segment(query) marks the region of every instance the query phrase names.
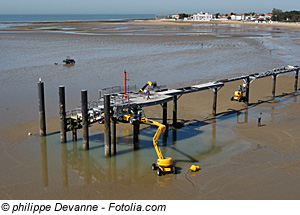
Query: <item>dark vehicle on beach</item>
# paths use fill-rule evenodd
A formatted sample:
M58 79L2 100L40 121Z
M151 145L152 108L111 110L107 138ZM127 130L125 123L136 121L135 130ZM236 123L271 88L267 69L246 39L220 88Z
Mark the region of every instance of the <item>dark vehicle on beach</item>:
M63 60L64 63L69 64L75 64L75 60L71 58L66 58L66 60Z

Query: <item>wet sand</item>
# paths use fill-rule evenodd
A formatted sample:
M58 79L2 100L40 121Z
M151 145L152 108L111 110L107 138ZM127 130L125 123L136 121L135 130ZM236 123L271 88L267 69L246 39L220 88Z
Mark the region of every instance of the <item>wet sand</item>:
M0 133L0 168L2 177L0 187L0 199L7 199L300 199L299 191L299 148L297 144L299 140L299 100L299 93L293 93L294 80L293 74L281 76L277 78L276 94L279 99L271 100L272 81L271 77L255 80L250 87L250 105L248 110L254 116L246 123L233 125L236 138L241 140L241 151L234 148L217 162L207 166L186 154L189 160L183 161L178 175L168 175L161 177L157 177L155 172L149 171L150 166L139 165L135 168L128 167L115 173L117 168L111 168L119 161L114 157L106 160L98 176L91 176L90 171L81 171L85 168L92 168L87 163L95 150L80 154L72 142L58 147L60 155L52 157L52 153L58 153L52 148L57 148L53 140L47 142L46 149L43 137L41 143L36 146L35 142L38 137L38 114L34 109L37 105L34 99L30 99L24 103L25 109L19 113L24 116L13 121L9 121L15 109L10 110L13 104L8 105L1 117L2 121ZM178 119L184 122L186 128L205 125L210 127L214 127L214 122L211 118L213 91L208 90L201 92L184 95L178 100ZM239 115L234 111L227 110L245 111L248 107L241 103L229 101L231 97L242 81L225 84L218 94L217 119L222 120L228 113L239 121ZM67 23L58 25L58 29L54 28L50 31L56 31L62 28L74 28L78 31L84 31L88 33L99 33L104 31L95 28L108 28L107 34L119 34L127 29L113 30L121 24L91 22L93 23ZM51 100L45 100L50 113L47 119L47 131L49 138L59 135L59 120L57 114L56 88L52 85L48 90ZM191 23L168 23L157 21L135 21L128 30L131 35L133 29L147 31L146 25L162 25L157 29L150 29L151 33L161 32L165 25L191 25ZM147 117L160 121L162 116L162 108L158 105L152 107L144 108ZM68 158L67 150L72 146L77 150L72 151L81 155L83 162L79 164L71 160L72 171L65 159ZM152 41L157 38L148 35L137 38L126 38L126 42L132 44ZM37 31L31 28L56 27L57 23L23 26L18 30L31 31ZM266 63L262 68L277 64L283 66L276 58L261 56ZM188 168L192 164L197 164L201 166L201 171L196 173L189 173ZM117 124L119 133L132 129L130 124ZM103 125L97 124L90 127L90 132L102 133ZM257 127L256 115L261 111L263 127ZM179 41L184 37L159 37L160 41L168 40ZM172 101L168 105L168 122L172 123ZM126 159L139 160L141 155L137 152L130 152L133 156ZM39 160L31 159L27 153L29 147L32 151L32 156L37 156ZM185 80L179 77L174 86L184 84ZM199 45L201 41L197 41L193 38L187 39L193 44ZM50 40L46 35L40 32L45 30L41 29L34 35L41 35ZM48 83L56 82L55 75L51 75ZM223 75L228 78L238 76L227 73ZM206 41L211 41L211 35L204 36ZM236 44L231 44L225 49L232 49ZM20 99L15 105L21 105L24 100ZM80 37L67 35L66 37L78 39ZM75 97L74 89L68 96ZM255 44L255 50L264 50ZM142 23L141 27L133 27L137 23ZM71 83L75 83L79 81L72 78ZM70 104L79 104L77 99ZM37 80L36 73L30 75ZM241 44L245 47L254 43ZM63 31L74 31L74 29L66 29ZM14 29L7 29L4 31L14 31ZM142 129L149 127L143 124ZM27 136L30 131L33 135ZM126 139L131 142L130 136ZM111 39L104 37L107 41Z
M202 167L201 171L196 173L189 173L187 168L180 170L180 174L157 177L155 173L151 172L144 175L138 175L132 179L125 178L121 180L115 178L109 173L101 183L93 183L93 186L79 186L75 184L64 189L52 189L36 192L32 195L28 191L35 188L34 182L2 185L2 199L124 199L299 199L299 155L300 149L297 144L300 137L298 132L300 127L297 121L299 117L299 93L293 93L294 78L285 75L278 78L277 83L276 95L283 98L287 98L291 100L286 107L278 108L285 104L269 98L272 87L272 81L271 77L255 80L250 86L250 104L249 109L259 109L262 113L262 127L257 127L256 121L251 121L247 123L235 126L234 130L239 137L251 143L247 150L232 157L224 157L221 163L206 167ZM211 123L209 119L212 105L212 91L208 90L203 92L188 94L178 100L178 119L183 121L186 126L203 123L204 121ZM16 162L17 158L12 154L14 145L22 144L22 140L27 139L27 131L31 131L34 135L38 135L38 121L33 121L1 130L1 138L5 138L3 143L1 140L1 157L8 157L5 161L0 164L5 167L6 163ZM230 101L231 95L241 81L226 84L218 93L218 117L228 113L228 108L239 111L246 109L244 104ZM144 108L148 118L161 119L161 106ZM47 125L48 133L54 133L59 131L58 118L47 118ZM132 128L127 124L118 124L118 131ZM169 103L168 110L169 123L171 123L172 105ZM92 125L91 130L103 130L103 125ZM26 191L21 194L18 189ZM113 158L108 162L113 162Z

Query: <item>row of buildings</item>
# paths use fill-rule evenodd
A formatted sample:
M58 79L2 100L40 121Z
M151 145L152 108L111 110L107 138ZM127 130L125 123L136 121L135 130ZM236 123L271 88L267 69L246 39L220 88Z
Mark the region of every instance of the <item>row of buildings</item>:
M157 15L156 18L159 19L164 19L177 20L181 19L185 21L205 21L220 20L225 21L229 20L236 21L247 21L262 22L266 22L271 20L272 14L222 14L218 14L204 13L200 12L202 13L198 13L191 15L187 15L185 14L183 18L183 16L179 14L167 15Z

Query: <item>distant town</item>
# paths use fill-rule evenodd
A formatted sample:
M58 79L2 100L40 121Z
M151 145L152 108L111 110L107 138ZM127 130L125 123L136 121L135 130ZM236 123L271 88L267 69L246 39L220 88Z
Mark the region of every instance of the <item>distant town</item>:
M283 12L282 10L274 8L271 13L257 13L253 12L241 14L237 14L232 12L227 14L222 14L218 13L214 14L206 12L202 12L193 14L188 14L184 13L168 15L164 14L160 14L156 15L156 19L164 19L172 21L180 20L183 21L211 21L215 20L226 21L246 21L258 23L267 23L279 21L282 22L300 22L300 11L291 11Z

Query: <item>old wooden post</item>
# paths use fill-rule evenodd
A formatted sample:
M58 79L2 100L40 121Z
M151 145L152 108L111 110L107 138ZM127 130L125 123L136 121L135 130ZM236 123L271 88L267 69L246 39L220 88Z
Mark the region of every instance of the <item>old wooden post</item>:
M89 150L89 132L88 128L89 124L88 117L88 101L87 90L81 90L81 94L82 110L82 121L83 139L83 150Z
M298 88L298 81L299 67L295 72L295 80L294 87L294 91L297 92Z
M65 87L63 86L59 86L59 106L60 112L59 110L60 116L60 135L61 143L66 143L67 141L66 133L67 133L66 113L65 98Z
M106 158L111 157L111 134L110 117L110 96L109 94L105 94L104 97L104 132L104 145L105 156Z
M246 93L245 98L246 96L246 104L249 104L250 92L250 78L249 75L246 79L246 90L245 88Z
M76 142L77 140L77 129L73 128L72 131L72 138L73 142Z
M38 87L38 91L39 105L39 109L40 127L40 136L46 136L46 123L45 110L45 106L44 89L44 82L40 79L38 83L37 82Z
M163 103L162 108L163 106L163 124L166 125L167 125L167 102Z
M213 98L213 102L212 115L215 116L216 116L217 102L217 92L218 92L217 88L213 88L213 96L214 94Z
M137 107L134 107L133 110L133 138L134 150L140 149L139 148L139 122L138 111Z
M177 101L178 99L176 95L174 95L173 98L173 126L176 126L177 120Z
M112 120L112 142L111 153L113 156L116 155L116 125L117 121L116 117L113 117Z
M163 134L163 144L165 145L167 143L168 131L167 115L167 102L165 102L165 104L164 102L162 106L163 108L163 123L166 127L166 129L164 133Z
M276 84L276 80L277 76L276 74L273 74L272 78L273 76L273 82L272 95L272 99L276 98L275 97Z

